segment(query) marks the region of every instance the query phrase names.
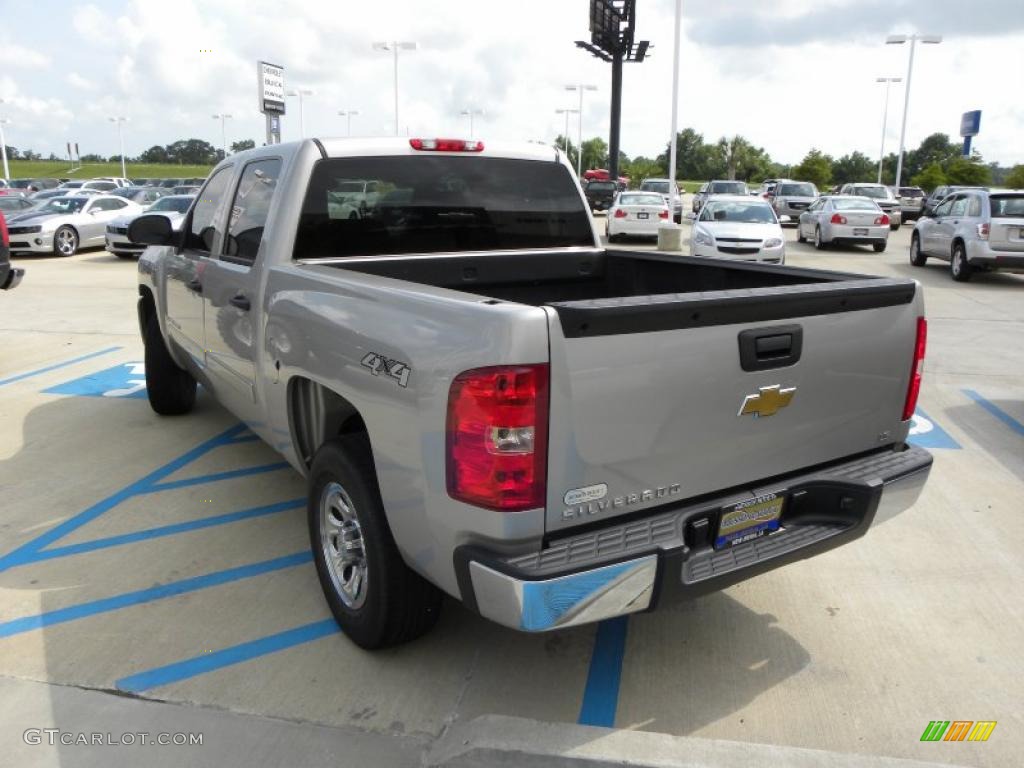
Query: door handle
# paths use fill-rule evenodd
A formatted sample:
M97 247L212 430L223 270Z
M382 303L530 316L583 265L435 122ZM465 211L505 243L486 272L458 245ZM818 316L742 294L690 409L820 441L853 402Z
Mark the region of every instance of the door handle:
M745 371L757 371L790 366L796 364L800 359L802 351L802 326L794 324L742 331L738 336L741 368Z
M251 306L248 298L242 293L238 293L229 300L229 303L233 306L243 311L249 311Z
M202 292L202 284L199 278L194 278L186 283L186 287L191 291L201 294Z

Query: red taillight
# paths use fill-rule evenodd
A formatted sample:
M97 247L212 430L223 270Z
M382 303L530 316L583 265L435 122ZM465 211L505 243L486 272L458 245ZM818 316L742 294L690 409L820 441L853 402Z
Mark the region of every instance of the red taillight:
M977 234L979 239L984 240L988 240L990 232L990 223L981 223L977 225Z
M667 210L661 210L658 215L660 219L667 219L669 216L669 211Z
M545 506L549 368L547 364L489 367L467 371L454 378L449 392L446 436L447 490L452 498L485 508L501 511L518 511Z
M9 235L4 215L0 211L0 245L7 247L9 246Z
M918 317L917 322L916 337L911 372L911 376L904 406L902 420L906 421L913 416L918 398L921 384L926 347L927 323L926 318Z
M425 139L415 138L409 140L410 146L414 149L424 151L476 152L482 151L484 146L482 141L438 138L436 139Z
M874 225L878 226L889 225L890 221L888 215L882 214L874 219Z
M834 213L830 219L831 223L836 224L847 224L847 219L839 213Z
M615 209L613 217L618 218L624 218L628 215L624 209Z

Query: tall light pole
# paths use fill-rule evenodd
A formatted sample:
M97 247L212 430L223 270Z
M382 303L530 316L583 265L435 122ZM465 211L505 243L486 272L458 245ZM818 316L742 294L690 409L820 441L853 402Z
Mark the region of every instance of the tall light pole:
M338 113L339 116L346 117L347 127L347 136L351 136L351 119L353 115L358 116L360 113L356 110L339 110Z
M6 141L4 133L3 125L10 122L8 119L0 118L0 154L2 154L3 170L4 174L3 178L9 181L10 177L6 145ZM4 103L4 99L0 99L0 104Z
M469 137L471 138L475 138L474 127L474 115L483 115L484 111L481 109L468 108L461 111L461 115L469 117L469 128L470 126Z
M393 52L394 64L393 72L394 74L394 105L395 127L395 135L399 136L399 85L398 72L399 50L406 50L411 51L417 49L417 43L410 41L392 41L388 42L376 42L372 44L374 50Z
M112 116L107 119L117 125L120 150L122 177L126 177L126 169L124 149L122 128L122 124L128 121L128 118L121 116Z
M887 116L889 97L890 84L902 82L902 78L896 77L879 77L875 79L877 83L885 83L885 95L880 153L878 167L878 174L877 183L882 184L883 165L885 140L887 128Z
M570 114L574 114L580 111L576 109L567 108L565 109L555 109L556 114L564 114L565 118L564 145L564 152L568 157L569 141L568 131L569 129L569 118Z
M940 35L911 34L913 35L891 35L887 37L886 44L903 44L909 40L910 44L909 58L905 90L905 100L903 114L895 184L896 188L900 187L905 143L905 133L908 115L912 73L914 58L915 45L917 41L927 44L940 44L944 38Z
M578 124L578 147L577 170L577 176L581 177L582 149L582 123L583 101L584 91L597 91L597 85L585 84L581 83L577 84L566 85L564 90L571 91L579 91ZM617 178L612 180L617 182Z
M222 137L222 141L224 157L227 157L226 129L225 124L226 119L232 119L232 114L221 113L212 115L212 119L218 119L221 121Z
M287 91L286 94L290 96L297 96L299 100L300 138L304 138L304 120L303 97L304 96L314 95L315 92L311 89L303 88L295 88Z
M680 33L682 9L682 0L676 0L674 19L673 56L673 69L671 131L669 157L670 214L674 220L677 193L676 176L677 161L678 95L680 61Z

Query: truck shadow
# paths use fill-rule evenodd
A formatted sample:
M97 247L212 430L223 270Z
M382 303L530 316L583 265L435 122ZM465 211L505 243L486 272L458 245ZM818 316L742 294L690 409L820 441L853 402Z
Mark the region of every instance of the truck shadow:
M990 456L1018 478L1024 482L1024 453L1021 449L1022 437L1014 432L1010 426L996 421L995 417L983 411L975 402L947 408L944 413L958 428L968 435ZM992 405L1014 418L1024 410L1024 404L1019 400L991 399Z

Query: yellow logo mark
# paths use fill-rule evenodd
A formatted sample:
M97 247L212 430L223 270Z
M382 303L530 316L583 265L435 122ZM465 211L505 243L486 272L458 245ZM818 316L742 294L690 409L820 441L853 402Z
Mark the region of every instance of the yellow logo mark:
M793 387L783 389L780 384L759 388L759 393L746 396L737 415L740 416L753 414L757 417L764 417L773 415L783 408L789 405L795 394L797 388Z

